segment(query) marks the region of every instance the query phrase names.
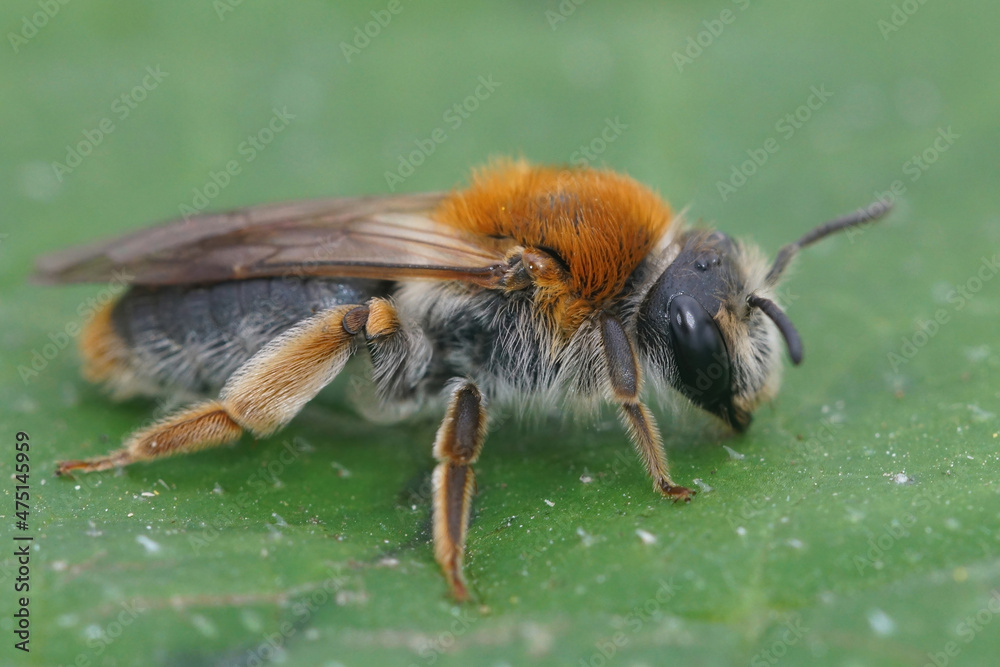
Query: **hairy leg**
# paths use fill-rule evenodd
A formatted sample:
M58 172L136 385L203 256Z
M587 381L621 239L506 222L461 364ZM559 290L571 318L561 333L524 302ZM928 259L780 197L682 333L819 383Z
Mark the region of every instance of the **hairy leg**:
M433 531L436 560L442 568L456 599L465 600L469 597L462 570L465 541L475 480L472 465L478 458L486 436L487 418L483 397L476 386L470 382L463 382L454 390L444 419L438 431L434 446L434 456L439 462L434 472Z
M634 352L622 325L617 319L608 316L601 319L601 333L610 391L613 399L618 403L620 417L647 471L653 479L654 489L675 500L690 501L695 491L678 485L671 479L661 437L652 415L638 397L641 377Z
M391 334L398 323L393 306L383 299L372 299L365 305L341 305L318 313L275 338L237 370L224 385L217 400L205 401L188 407L130 435L121 448L104 456L83 460L64 461L58 464L57 474L97 471L176 454L187 453L235 441L247 430L258 436L270 435L286 425L317 393L340 373L352 352L354 337L363 332L369 337Z

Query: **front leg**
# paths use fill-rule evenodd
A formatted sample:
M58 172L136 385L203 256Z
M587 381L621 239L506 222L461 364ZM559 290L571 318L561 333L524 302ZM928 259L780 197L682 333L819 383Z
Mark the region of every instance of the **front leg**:
M461 602L469 598L462 569L465 541L475 483L472 465L480 454L487 431L487 419L484 397L472 382L463 381L452 393L445 417L437 433L433 453L439 462L433 474L433 535L436 560L444 572L455 598Z
M602 342L611 397L618 403L620 417L647 471L654 481L654 489L675 500L690 501L695 491L675 484L671 478L659 431L652 415L638 397L641 380L638 363L626 333L620 321L610 316L602 316L600 323Z

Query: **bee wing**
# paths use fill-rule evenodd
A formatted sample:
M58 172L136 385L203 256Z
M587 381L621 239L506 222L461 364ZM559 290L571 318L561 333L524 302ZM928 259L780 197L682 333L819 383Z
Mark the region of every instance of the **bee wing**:
M505 248L511 243L466 233L433 220L430 215L445 193L299 201L245 208L224 213L200 215L169 222L121 237L44 256L37 260L35 280L42 283L104 282L119 277L131 283L150 285L187 284L283 275L356 277L384 279L419 278L462 280L486 286L496 286L506 269Z

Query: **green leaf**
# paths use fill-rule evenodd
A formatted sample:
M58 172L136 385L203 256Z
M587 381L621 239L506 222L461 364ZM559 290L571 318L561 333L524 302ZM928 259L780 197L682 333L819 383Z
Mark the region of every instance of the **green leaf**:
M23 3L0 10L7 38L0 117L5 139L0 168L0 336L4 348L0 392L3 560L0 664L21 665L607 665L910 665L993 664L1000 649L1000 533L997 255L1000 237L995 201L997 10L969 3L669 3L357 4L303 3L275 8L225 1L162 4L74 3ZM345 401L346 377L276 437L109 473L52 478L55 461L103 453L165 408L139 400L117 405L79 378L75 334L96 305L115 296L110 284L51 288L26 283L34 256L204 207L212 209L297 198L443 189L464 182L468 168L495 155L520 153L535 161L606 164L660 190L676 209L773 252L812 226L884 195L898 200L889 220L805 250L781 295L806 344L805 363L788 371L776 401L759 409L746 436L728 437L692 411L657 410L676 481L703 487L690 505L674 505L655 495L611 413L578 424L500 414L477 467L479 486L466 563L475 603L452 604L430 548L428 486L437 415L399 425L369 425ZM15 535L30 535L30 654L15 650ZM15 433L30 435L30 530L15 530Z

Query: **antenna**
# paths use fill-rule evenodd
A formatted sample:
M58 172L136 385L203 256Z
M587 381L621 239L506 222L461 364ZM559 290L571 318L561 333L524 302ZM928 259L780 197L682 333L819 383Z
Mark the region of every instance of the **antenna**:
M801 338L791 321L781 308L774 302L769 299L755 295L751 295L746 299L749 306L758 308L776 324L786 343L793 364L799 365L803 358L804 349Z
M786 245L780 249L766 277L766 282L771 285L777 283L790 262L799 250L816 242L834 233L863 224L877 220L887 214L892 209L892 204L886 201L879 200L851 214L827 222L815 228L796 241Z

